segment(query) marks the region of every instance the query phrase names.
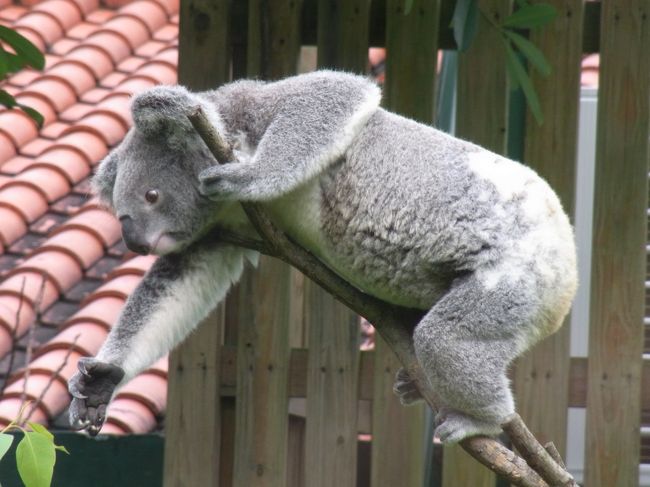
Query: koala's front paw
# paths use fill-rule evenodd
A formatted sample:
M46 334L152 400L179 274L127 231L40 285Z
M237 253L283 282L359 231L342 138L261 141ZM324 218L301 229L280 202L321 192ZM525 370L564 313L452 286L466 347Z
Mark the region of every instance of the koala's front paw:
M81 358L78 363L79 372L74 375L68 382L68 390L73 397L69 409L69 417L71 426L79 430L86 429L91 436L97 435L106 419L106 410L115 389L124 376L124 371L120 367L91 358Z
M200 185L199 190L201 194L215 200L241 200L251 196L251 189L253 178L252 172L250 164L236 162L226 164L213 166L202 171L199 175L199 181Z
M468 437L480 435L489 436L495 436L501 433L502 430L499 424L474 418L455 410L442 408L436 416L437 427L434 434L443 443L449 444L456 443Z
M402 405L411 405L423 400L423 398L412 379L405 368L402 367L398 370L393 387L393 393L397 395Z

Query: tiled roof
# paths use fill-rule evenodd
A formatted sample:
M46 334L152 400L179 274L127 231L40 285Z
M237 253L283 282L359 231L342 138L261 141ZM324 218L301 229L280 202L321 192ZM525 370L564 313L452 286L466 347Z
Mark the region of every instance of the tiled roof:
M15 96L19 102L37 109L46 119L41 131L23 111L0 109L0 375L13 368L0 402L0 427L15 418L24 400L34 401L28 409L32 421L48 423L61 416L69 403L66 381L75 371L78 358L96 353L130 293L154 259L147 257L132 257L121 243L119 223L88 195L89 181L93 168L124 135L130 126L129 99L134 93L159 83L168 84L176 82L178 22L178 0L145 0L127 1L69 0L21 1L0 0L0 24L16 29L47 54L44 72L25 70L9 78L1 87ZM107 433L145 432L156 428L158 420L165 407L167 362L165 358L127 384L116 396L103 431Z

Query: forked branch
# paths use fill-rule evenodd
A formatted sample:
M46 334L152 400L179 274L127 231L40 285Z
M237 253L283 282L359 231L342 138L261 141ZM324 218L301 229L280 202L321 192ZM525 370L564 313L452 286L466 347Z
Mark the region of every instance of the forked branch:
M423 311L391 305L362 292L334 273L309 252L292 241L272 224L261 205L250 202L243 202L242 207L263 241L254 241L226 232L218 232L210 237L247 247L279 258L295 267L357 313L372 323L397 356L416 384L422 396L435 413L438 409L438 401L415 357L412 341L412 331L423 315ZM461 445L470 455L513 484L520 487L578 487L571 476L540 445L518 415L514 415L503 427L507 431L521 431L522 444L516 444L528 462L492 438L486 437L471 437L462 441ZM219 163L232 162L233 152L229 145L210 123L199 106L186 115L198 133ZM533 451L533 457L528 456Z

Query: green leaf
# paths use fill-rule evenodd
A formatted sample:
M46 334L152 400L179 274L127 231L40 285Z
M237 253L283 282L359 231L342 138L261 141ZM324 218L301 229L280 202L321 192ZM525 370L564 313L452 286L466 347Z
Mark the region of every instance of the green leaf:
M452 23L455 41L459 51L465 51L471 44L476 35L478 28L478 0L458 0L453 14Z
M27 422L28 426L35 432L44 436L49 439L53 441L54 437L52 433L47 430L44 426L38 423L31 422Z
M551 21L556 17L557 11L551 4L539 3L532 5L528 5L519 9L503 21L502 26L505 27L511 27L525 29L543 26Z
M0 104L4 105L5 107L10 108L14 107L17 103L14 97L10 94L4 90L0 90Z
M55 445L55 450L61 451L69 455L70 455L69 451L64 447L66 446L60 445Z
M510 78L513 82L513 89L520 86L527 101L527 103L534 117L540 126L543 122L543 116L539 99L530 79L522 63L508 41L505 43L506 53L506 65Z
M539 70L542 75L549 76L552 70L550 64L548 63L541 50L530 41L521 35L508 29L504 29L503 31L506 36L511 39L520 52L522 53L533 66Z
M14 437L13 435L5 433L0 433L0 459L2 459L9 449L12 444Z
M22 110L34 120L37 124L40 129L44 123L44 118L42 114L36 110L26 105L17 103L16 106Z
M0 38L12 47L18 56L31 66L39 70L43 70L45 63L45 59L43 55L33 43L23 36L9 28L8 28L0 24Z
M405 0L404 9L404 15L408 15L412 9L414 1L412 0Z
M23 438L18 445L16 451L16 460L19 474L26 487L50 487L53 474L53 470L56 459L55 448L52 440L37 432L25 432Z
M8 54L3 48L1 44L0 46L0 80L4 79L8 73L9 71L9 60L7 54Z

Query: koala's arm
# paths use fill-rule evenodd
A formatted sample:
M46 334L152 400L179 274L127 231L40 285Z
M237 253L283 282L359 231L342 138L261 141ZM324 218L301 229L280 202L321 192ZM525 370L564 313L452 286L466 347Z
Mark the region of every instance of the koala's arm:
M251 105L257 112L271 112L270 120L254 150L245 161L222 165L216 165L202 171L199 175L201 193L215 200L264 201L282 196L318 174L341 157L354 138L362 129L366 122L379 106L381 94L377 86L365 78L337 72L319 72L287 79L255 88L259 93L250 95L256 99Z
M95 358L84 358L79 361L79 372L69 380L69 389L73 397L70 409L70 421L72 426L79 429L87 428L91 434L97 434L105 419L107 406L117 388L153 363L185 338L197 325L225 296L232 283L237 282L242 272L245 255L254 261L255 256L249 251L229 246L196 244L184 253L163 256L158 259L128 299L118 320Z

